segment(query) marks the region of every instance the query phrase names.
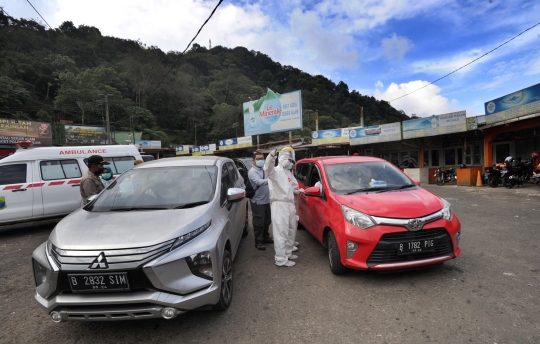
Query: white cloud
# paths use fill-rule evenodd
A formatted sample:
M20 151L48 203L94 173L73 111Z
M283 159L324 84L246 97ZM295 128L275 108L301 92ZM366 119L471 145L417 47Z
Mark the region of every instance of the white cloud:
M484 90L494 89L502 85L503 85L512 80L516 77L516 73L506 73L504 74L496 75L490 82L482 85L479 89Z
M398 59L402 59L406 52L412 47L412 43L405 37L399 36L394 33L391 37L385 38L381 41L381 45L385 54L388 59L392 59L396 58Z
M375 86L378 90L380 88L384 88L384 85L379 79L375 85Z
M397 109L403 110L406 114L410 115L415 114L420 117L442 114L459 110L459 103L455 100L450 100L440 95L441 89L435 85L431 85L424 88L391 103L391 105ZM401 84L391 83L386 90L376 89L374 93L375 98L382 100L390 101L416 90L428 84L428 81L417 80Z

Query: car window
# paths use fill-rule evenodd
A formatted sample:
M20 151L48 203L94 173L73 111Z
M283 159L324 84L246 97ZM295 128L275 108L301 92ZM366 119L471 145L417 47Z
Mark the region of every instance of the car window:
M199 205L209 202L213 199L215 192L217 168L213 166L186 166L184 167L171 167L136 169L131 169L123 174L105 190L95 202L90 210L98 212L133 209L138 210L148 208L169 209Z
M68 160L57 160L41 161L40 164L41 178L46 181L51 180L68 179L79 178L82 176L80 168L76 159L70 159Z
M309 164L307 163L302 163L295 167L295 177L297 180L305 185L307 184L307 180L309 169Z
M17 184L22 183L26 183L27 171L27 164L25 163L23 164L19 164L0 166L0 185Z
M129 157L105 157L103 158L111 164L107 165L111 168L113 175L121 174L125 172L127 170L134 166L134 162L135 158L131 156L127 156ZM83 162L88 166L88 160L86 157Z
M222 206L225 205L227 199L228 189L234 187L230 175L230 173L225 163L222 168L221 181L220 203Z
M226 165L230 176L232 179L233 185L237 185L236 184L238 180L238 174L236 169L232 163L228 162L224 165Z
M353 163L330 165L326 165L325 170L331 190L338 193L346 193L360 189L369 191L369 189L393 188L408 185L416 185L397 168L393 164L386 162L367 162L363 163Z
M321 181L320 173L319 172L318 168L315 164L311 164L312 166L308 181L306 185L308 187L313 187L316 183Z

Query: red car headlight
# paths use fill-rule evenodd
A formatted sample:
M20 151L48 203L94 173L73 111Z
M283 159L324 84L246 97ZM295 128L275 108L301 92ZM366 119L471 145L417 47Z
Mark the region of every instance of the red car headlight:
M350 223L360 228L365 230L371 227L376 225L375 221L368 215L348 207L343 205L341 205L342 210L345 220Z

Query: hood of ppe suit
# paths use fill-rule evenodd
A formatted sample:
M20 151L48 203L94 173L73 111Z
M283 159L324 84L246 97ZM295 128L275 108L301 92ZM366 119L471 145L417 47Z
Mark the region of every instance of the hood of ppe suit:
M293 148L291 147L286 147L282 149L281 149L279 153L280 159L282 155L283 156L286 156L287 159L290 159L294 161L296 160L295 157L295 152Z

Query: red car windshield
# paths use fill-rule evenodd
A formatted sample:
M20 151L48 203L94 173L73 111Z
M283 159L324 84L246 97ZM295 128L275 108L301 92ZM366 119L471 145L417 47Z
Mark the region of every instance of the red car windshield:
M326 175L328 179L331 190L336 193L340 194L344 194L362 191L392 190L403 188L417 186L409 180L402 172L390 163L386 162L365 162L363 163L352 163L329 165L325 166Z

